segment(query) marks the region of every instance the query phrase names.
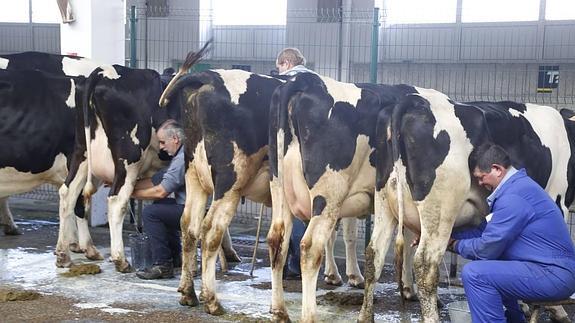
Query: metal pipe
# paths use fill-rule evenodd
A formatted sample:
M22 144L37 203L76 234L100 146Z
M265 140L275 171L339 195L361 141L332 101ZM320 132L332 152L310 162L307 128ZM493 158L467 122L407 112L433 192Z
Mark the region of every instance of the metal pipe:
M136 68L137 66L137 51L136 28L136 20L137 22L136 15L136 8L134 5L130 7L130 67L132 68Z
M379 8L375 7L373 13L372 34L371 45L371 49L370 72L370 83L377 83L377 73L378 53L378 49L379 27Z

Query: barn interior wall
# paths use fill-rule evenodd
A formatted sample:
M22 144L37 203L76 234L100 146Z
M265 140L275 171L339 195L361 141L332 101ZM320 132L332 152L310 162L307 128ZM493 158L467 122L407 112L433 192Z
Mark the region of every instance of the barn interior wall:
M509 99L573 106L575 99L575 21L551 21L429 24L389 25L381 15L378 44L378 83L406 83L435 88L461 100L500 100ZM196 49L212 35L215 40L214 49L204 63L205 68L231 68L238 65L258 73L269 73L275 66L275 57L282 48L292 46L300 48L308 60L308 66L321 74L351 82L369 82L374 0L342 0L342 13L318 9L318 0L288 0L287 25L255 26L213 25L210 0L169 0L168 14L146 17L145 0L127 0L127 8L134 4L137 8L137 66L152 68L159 71L168 66L178 66L189 50ZM34 50L56 53L60 51L59 25L53 24L26 24L0 23L0 53ZM539 66L558 66L560 71L560 85L550 93L536 93ZM129 54L129 26L126 26L127 54Z

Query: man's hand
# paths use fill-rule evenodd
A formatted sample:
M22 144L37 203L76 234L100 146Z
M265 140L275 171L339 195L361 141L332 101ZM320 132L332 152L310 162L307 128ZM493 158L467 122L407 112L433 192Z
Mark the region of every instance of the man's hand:
M420 237L418 235L418 237L414 239L410 245L410 247L416 247L418 246L420 241Z
M455 246L457 242L457 240L450 238L450 239L447 246L446 250L453 253L456 253L455 248Z

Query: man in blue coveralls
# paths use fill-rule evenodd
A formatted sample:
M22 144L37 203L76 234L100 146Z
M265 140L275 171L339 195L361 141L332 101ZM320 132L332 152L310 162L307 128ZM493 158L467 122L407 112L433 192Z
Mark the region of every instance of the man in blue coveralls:
M142 271L136 273L137 277L144 279L174 278L174 266L180 266L181 258L180 219L183 212L186 194L185 185L185 167L183 143L184 136L182 127L174 120L168 120L159 127L157 135L159 142L159 148L173 158L167 168L158 172L151 178L139 180L136 184L132 197L140 199L155 200L153 204L146 206L143 211L143 217L144 230L150 238L152 252L153 266ZM174 193L174 198L167 198L170 193Z
M518 300L535 300L548 301L566 299L575 292L575 250L561 211L545 191L527 175L524 169L517 170L511 166L509 155L498 145L485 145L478 148L475 154L475 165L473 176L478 179L479 183L491 192L487 199L491 212L478 228L460 232L454 232L448 246L448 250L455 252L465 258L475 260L465 265L462 271L462 280L469 304L473 322L522 322L526 320L518 304Z

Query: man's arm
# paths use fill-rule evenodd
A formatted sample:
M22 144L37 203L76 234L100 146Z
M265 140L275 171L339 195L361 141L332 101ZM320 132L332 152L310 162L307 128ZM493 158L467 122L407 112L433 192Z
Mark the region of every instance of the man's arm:
M479 226L472 228L464 230L458 231L453 231L451 235L451 238L458 240L464 239L468 239L480 237L486 228L487 222L486 220L483 220L480 224Z
M480 237L476 238L459 240L454 243L453 247L456 252L465 258L470 259L477 259L490 260L499 258L505 250L510 242L514 240L522 231L534 211L529 204L526 203L524 199L516 195L504 195L499 198L496 203L491 221L487 223L484 231Z
M153 186L146 186L148 187L137 189L138 185L137 184L132 194L132 198L147 200L155 200L165 198L170 194L164 188L161 184Z
M144 178L146 179L141 179L136 182L134 189L134 191L153 187L154 185L151 178Z

